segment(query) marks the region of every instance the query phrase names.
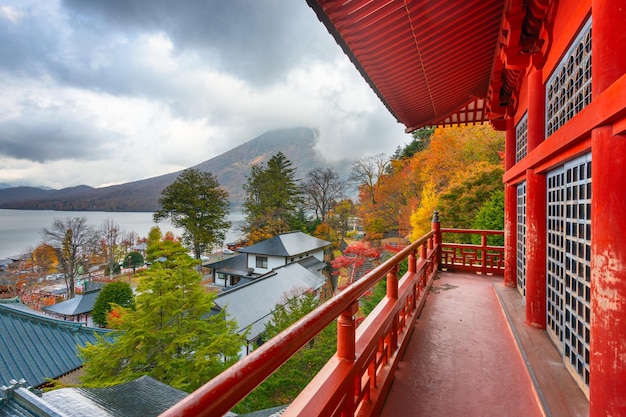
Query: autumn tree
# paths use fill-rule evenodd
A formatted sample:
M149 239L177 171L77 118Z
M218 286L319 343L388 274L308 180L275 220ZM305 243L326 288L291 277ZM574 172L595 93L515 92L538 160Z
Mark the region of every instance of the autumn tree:
M184 243L192 249L196 259L200 259L201 255L213 246L223 244L226 231L230 226L230 222L226 220L230 210L227 191L221 188L215 176L210 173L191 168L182 172L173 183L166 187L162 192L162 196L159 200L160 209L153 214L154 221L158 222L164 219L169 219L173 225L184 230L182 238Z
M132 289L128 283L121 281L115 281L105 285L100 291L93 307L92 314L93 321L101 326L106 327L107 325L107 317L111 310L114 304L124 308L134 309L134 295Z
M83 269L89 266L89 261L97 250L98 237L94 228L87 224L87 219L84 217L78 217L72 218L68 217L64 219L56 218L50 228L43 229L42 234L45 242L55 249L58 261L58 266L64 278L69 298L75 297L75 282Z
M338 173L333 168L316 168L307 174L302 183L302 190L304 194L307 208L315 213L315 217L321 222L325 222L334 203L344 197L346 185L345 181L341 180Z
M344 249L342 256L335 258L332 262L333 274L337 275L347 271L348 285L356 281L358 272L364 272L361 270L365 263L374 259L378 259L380 255L379 251L372 247L366 242L357 242Z
M329 222L337 231L340 239L346 238L345 237L350 228L350 219L355 216L355 206L351 199L344 199L334 204L329 214Z
M302 199L301 192L296 175L296 169L281 151L270 158L266 165L257 164L252 166L246 182L243 186L246 196L243 206L243 211L245 215L245 220L243 228L250 242L258 242L288 231L300 229L299 225Z
M136 310L125 310L124 314L118 314L120 327L107 338L99 337L97 344L90 344L79 350L85 366L84 383L89 386L109 386L129 381L143 375L148 375L164 383L189 392L196 389L238 360L241 347L245 342L245 336L236 334L238 327L235 321L227 319L225 310L215 314L210 313L216 294L206 291L201 284L201 277L194 267L199 262L186 254L186 250L180 243L168 242L166 254L155 251L155 257L166 256L169 262L154 262L148 270L143 272L137 289Z

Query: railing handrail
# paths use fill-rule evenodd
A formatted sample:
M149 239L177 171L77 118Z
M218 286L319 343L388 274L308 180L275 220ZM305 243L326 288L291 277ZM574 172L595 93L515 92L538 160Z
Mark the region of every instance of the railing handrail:
M498 235L504 235L504 230L498 230L476 229L464 229L444 228L440 228L441 233L446 233L469 234L475 234Z
M161 417L168 417L192 415L197 416L221 416L227 412L269 376L301 348L352 305L400 262L417 251L420 246L426 245L431 237L436 236L436 231L432 230L396 254L391 258L350 285L289 327L195 391L161 415Z

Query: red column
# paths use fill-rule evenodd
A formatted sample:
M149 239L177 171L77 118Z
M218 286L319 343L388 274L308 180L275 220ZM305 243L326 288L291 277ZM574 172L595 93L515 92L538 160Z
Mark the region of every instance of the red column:
M595 129L592 133L592 199L591 296L592 300L590 376L590 416L626 415L626 391L623 386L626 379L626 266L626 218L624 214L626 207L626 136L613 136L612 129L610 125ZM626 73L626 55L615 51L626 51L626 32L620 29L626 24L626 9L623 0L592 0L593 20L592 54L593 58L592 75L592 93L594 99Z
M527 194L526 205L526 321L529 325L540 328L545 328L546 322L546 180L545 175L536 174L533 170L528 170L526 190Z
M504 233L505 257L504 286L515 288L517 285L517 266L516 262L517 256L517 188L513 185L505 184L505 202Z
M542 74L542 70L532 69L528 76L528 119L527 142L527 151L529 153L545 140L545 89L543 85Z
M505 146L505 170L508 170L514 166L516 162L516 131L514 121L512 117L506 119Z
M611 126L595 129L592 133L592 204L591 287L592 312L591 317L590 399L590 416L626 415L626 392L624 385L626 378L626 242L624 238L626 234L626 143L626 136L613 136Z

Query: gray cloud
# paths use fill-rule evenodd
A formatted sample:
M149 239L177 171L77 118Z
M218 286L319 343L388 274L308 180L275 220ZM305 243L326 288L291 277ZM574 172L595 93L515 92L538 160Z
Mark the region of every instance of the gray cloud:
M47 0L6 0L0 7L0 165L0 182L33 185L69 186L81 183L96 186L144 178L193 166L269 130L301 126L316 127L320 132L320 150L331 158L358 157L366 153L390 152L409 139L379 101L304 1L282 0L183 1L145 0ZM111 167L113 161L122 161L113 172L96 172L98 167Z

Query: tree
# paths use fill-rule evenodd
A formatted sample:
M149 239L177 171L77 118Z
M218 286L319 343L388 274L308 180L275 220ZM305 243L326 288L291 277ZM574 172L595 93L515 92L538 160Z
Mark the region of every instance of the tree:
M363 188L365 190L365 194L375 203L375 189L379 181L385 174L389 161L389 160L383 152L375 155L363 157L354 164L349 179L355 183L360 189Z
M71 218L69 217L64 219L56 218L50 228L41 230L45 242L56 250L59 268L64 277L69 298L75 297L75 282L82 270L89 265L89 260L96 251L97 245L97 234L93 227L89 226L85 217L79 217Z
M101 326L106 327L107 325L107 317L111 310L114 304L126 308L134 309L134 297L132 289L128 283L121 281L115 281L105 285L100 292L94 304L92 314L93 321Z
M346 235L349 230L350 226L350 218L355 216L355 210L354 203L349 199L345 199L333 205L331 212L329 214L329 222L337 231L341 239L345 238Z
M304 388L328 361L336 351L336 322L333 322L319 334L307 345L300 350L273 374L233 409L238 413L248 413L290 403ZM287 296L284 302L276 306L271 319L265 328L265 338L268 340L282 331L317 307L320 301L312 292L301 296Z
M360 268L364 265L366 261L379 258L381 254L374 248L370 247L368 243L364 242L357 242L351 245L350 245L343 251L343 255L336 258L332 261L332 265L335 275L339 274L344 270L348 270L348 284L352 283L357 279L356 275Z
M339 199L343 198L346 186L345 181L341 180L338 173L331 168L316 168L308 173L305 178L302 185L302 189L306 197L307 208L315 212L316 217L320 222L325 222L334 202Z
M115 272L119 273L120 270L118 262L118 258L120 254L120 249L119 247L123 232L120 229L119 225L111 218L105 218L100 227L101 241L102 253L108 271L111 278Z
M124 257L123 266L126 268L131 268L133 269L133 273L135 272L137 267L139 267L143 266L145 261L144 258L141 253L137 252L134 251L129 253Z
M409 235L410 241L416 241L432 229L432 222L433 212L438 208L438 197L433 184L429 183L423 188L421 202L420 206L411 214L410 219L412 229Z
M270 158L265 167L261 165L253 165L246 182L243 186L246 196L243 206L243 211L245 215L244 231L247 235L249 241L254 243L293 229L292 226L301 224L300 207L302 199L298 181L295 177L296 170L281 151Z
M496 190L491 196L477 212L473 227L477 229L496 230L504 230L504 190ZM502 246L504 245L504 236L488 236L488 244ZM476 235L473 238L473 244L480 244L480 237Z
M215 245L221 245L225 238L225 232L230 226L230 222L226 220L229 212L228 193L219 184L216 178L209 172L205 172L191 168L182 172L175 181L164 189L159 200L160 209L152 215L156 223L168 217L173 225L184 229L183 236L183 242L191 248L196 259L200 259L201 255L208 249Z
M80 355L84 359L85 371L83 382L89 386L107 386L126 382L143 375L148 375L164 383L189 392L194 390L238 360L241 347L245 342L245 335L236 334L238 327L235 321L226 319L226 312L211 314L215 294L207 292L201 284L201 276L194 268L198 262L186 254L186 250L180 243L168 242L176 248L168 247L169 253L156 255L166 255L169 262L155 262L142 275L137 290L136 311L125 309L120 316L119 328L108 338L99 337L97 344L89 344L80 350Z

